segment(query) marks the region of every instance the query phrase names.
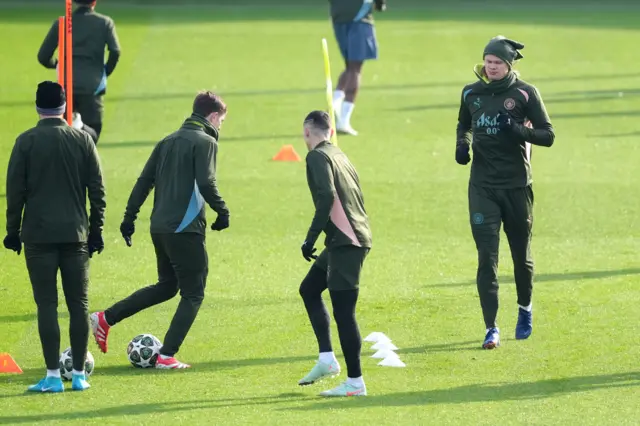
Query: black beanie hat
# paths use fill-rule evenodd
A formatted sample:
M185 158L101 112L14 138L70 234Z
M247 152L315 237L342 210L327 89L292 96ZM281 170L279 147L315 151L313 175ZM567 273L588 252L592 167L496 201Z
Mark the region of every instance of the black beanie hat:
M513 62L523 58L523 55L518 51L525 47L523 44L513 40L508 39L503 36L496 36L489 41L484 50L483 59L486 55L491 54L496 56L508 64L511 69L513 65Z
M66 97L64 88L58 83L50 81L44 81L38 85L36 96L36 108L38 112L43 115L60 115L64 113L66 106Z

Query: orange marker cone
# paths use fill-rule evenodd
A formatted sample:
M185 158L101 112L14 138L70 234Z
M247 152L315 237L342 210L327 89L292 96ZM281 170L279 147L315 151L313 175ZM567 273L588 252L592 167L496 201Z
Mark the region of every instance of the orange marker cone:
M297 153L292 145L284 145L276 155L271 159L274 161L299 162L301 159Z
M17 374L24 373L9 353L0 353L0 373L19 373Z

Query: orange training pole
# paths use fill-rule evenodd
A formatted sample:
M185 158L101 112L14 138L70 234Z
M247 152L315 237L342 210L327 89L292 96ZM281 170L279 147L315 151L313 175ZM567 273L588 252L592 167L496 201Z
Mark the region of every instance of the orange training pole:
M58 20L59 29L58 34L58 82L61 86L65 87L65 76L66 78L65 69L65 23L65 18L61 16Z
M69 125L72 125L73 115L73 67L72 63L73 53L72 26L72 0L66 0L66 15L65 19L66 37L66 79L67 85L66 89L67 99L67 121Z

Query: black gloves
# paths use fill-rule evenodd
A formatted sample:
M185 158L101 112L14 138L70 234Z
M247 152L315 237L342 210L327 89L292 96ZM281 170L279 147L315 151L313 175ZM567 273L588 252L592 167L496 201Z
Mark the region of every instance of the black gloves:
M500 130L511 130L513 127L515 122L512 118L507 112L501 111L498 115L497 119L497 123Z
M132 240L131 238L135 231L135 226L133 222L131 222L123 221L120 226L120 231L127 245L127 246L131 247L132 245Z
M469 163L471 159L469 152L469 145L465 143L461 144L458 144L456 148L455 158L457 163L461 165L465 165Z
M386 0L375 0L375 10L383 12L385 11L387 7L386 4Z
M9 234L5 237L3 242L5 248L13 251L20 255L22 248L22 243L20 237L18 233L14 233L16 234Z
M218 215L215 221L211 226L212 231L221 231L228 228L229 226L229 215L227 214L218 214Z
M315 243L316 242L312 242L306 241L302 244L301 249L301 251L304 258L306 261L310 262L313 260L317 259L318 256L314 254L316 252L316 248L314 247Z
M91 258L96 251L99 255L104 249L104 243L101 231L90 231L88 237L88 245L89 257Z

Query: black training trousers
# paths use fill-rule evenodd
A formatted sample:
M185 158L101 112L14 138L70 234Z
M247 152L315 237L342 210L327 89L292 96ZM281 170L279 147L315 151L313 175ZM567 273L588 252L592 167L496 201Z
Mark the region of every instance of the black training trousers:
M157 258L158 279L157 283L138 290L125 299L117 303L105 311L105 316L108 323L113 325L145 309L173 298L179 291L181 299L165 337L160 353L167 356L172 356L176 354L194 322L204 297L208 270L208 257L205 244L205 236L197 233L177 233L173 234L151 234Z
M62 278L62 286L70 318L70 338L73 362L73 368L78 371L84 370L89 334L88 309L89 255L86 243L60 243L56 244L25 244L25 256L38 314L38 326L43 353L47 368L51 370L59 369L60 349L60 332L57 311L58 302L57 281L57 275L59 270Z
M528 306L531 302L533 284L534 264L530 248L532 234L534 197L531 185L522 188L500 189L481 187L469 184L469 209L471 226L478 253L477 286L486 327L490 328L495 327L498 308L498 260L500 231L502 223L509 243L514 266L514 273L519 305Z

